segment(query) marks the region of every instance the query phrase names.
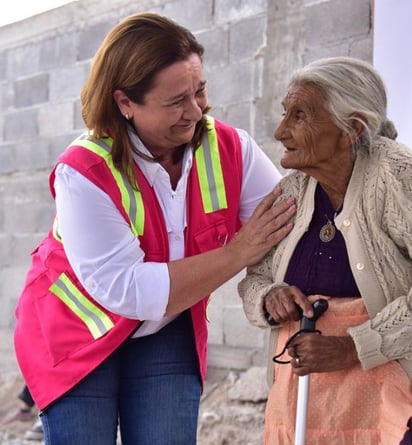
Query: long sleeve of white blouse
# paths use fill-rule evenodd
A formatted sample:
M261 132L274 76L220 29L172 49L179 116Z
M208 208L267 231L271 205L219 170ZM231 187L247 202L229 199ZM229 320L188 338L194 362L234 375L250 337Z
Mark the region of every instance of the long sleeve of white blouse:
M59 164L56 170L55 188L56 192L56 207L60 232L67 257L81 283L92 296L104 307L113 312L132 319L159 321L164 315L169 298L170 282L167 263L144 262L144 253L140 246L138 238L133 235L128 225L107 195L78 172L64 164ZM259 201L277 184L281 176L270 160L245 131L238 130L241 141L243 161L243 169L242 188L239 215L242 221L248 220ZM152 179L153 185L164 213L171 247L171 259L183 258L183 237L176 236L176 230L182 234L186 223L184 202L186 178L191 165L191 154L183 174L184 189L181 194L183 202L181 206L171 210L166 203L170 201L170 194L174 193L169 184L169 191L164 181L159 186L159 178L165 177L165 173L161 167L157 165L158 170Z

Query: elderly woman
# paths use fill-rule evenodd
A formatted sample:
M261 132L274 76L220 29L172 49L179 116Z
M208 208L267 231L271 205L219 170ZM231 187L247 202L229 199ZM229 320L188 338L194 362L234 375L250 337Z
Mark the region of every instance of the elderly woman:
M283 193L279 200L294 196L298 207L294 229L261 263L249 268L239 287L246 315L253 325L270 328L269 361L286 347L291 360L269 367L270 391L266 411L265 444L293 444L298 377L312 372L308 407L306 436L308 445L399 444L412 411L412 151L395 141L396 130L386 116L386 92L380 76L369 64L352 58L340 57L315 61L294 74L283 102L284 114L274 136L286 147L281 160L282 167L293 170L280 182ZM327 299L330 307L318 320L316 327L323 334L302 333L287 344L288 339L299 330L300 313L312 318L312 303L321 297Z

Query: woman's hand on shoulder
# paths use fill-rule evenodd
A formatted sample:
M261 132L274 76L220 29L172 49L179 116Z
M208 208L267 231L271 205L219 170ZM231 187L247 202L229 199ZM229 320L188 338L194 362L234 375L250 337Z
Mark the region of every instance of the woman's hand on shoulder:
M273 205L275 201L280 195L281 190L275 187L274 191L267 195L256 208L251 217L236 234L227 247L233 250L235 254L242 258L246 266L251 266L257 263L292 230L293 226L291 220L296 211L296 206L293 198L289 198L277 205Z

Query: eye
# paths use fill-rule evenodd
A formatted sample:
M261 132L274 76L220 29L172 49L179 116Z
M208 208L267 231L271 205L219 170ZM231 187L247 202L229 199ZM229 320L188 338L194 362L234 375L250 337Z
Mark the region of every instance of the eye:
M176 100L169 105L171 106L180 106L184 103L185 99L184 97L181 98Z
M195 95L197 96L195 97L204 97L206 93L206 88L204 87L200 88L202 89L197 90Z
M295 116L295 120L297 121L301 121L305 119L305 113L302 111L298 110L297 112L296 110Z

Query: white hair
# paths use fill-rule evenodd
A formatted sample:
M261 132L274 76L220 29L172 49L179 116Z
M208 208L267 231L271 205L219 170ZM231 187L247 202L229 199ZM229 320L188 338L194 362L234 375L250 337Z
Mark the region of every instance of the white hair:
M325 106L338 126L349 134L353 133L351 124L354 119L362 123L364 129L358 141L354 141L357 146L369 147L372 139L378 134L395 140L397 134L395 126L386 116L387 108L387 98L385 86L381 77L371 64L355 58L347 57L331 57L317 60L296 71L292 76L289 86L300 84L315 84L325 95L326 101Z

